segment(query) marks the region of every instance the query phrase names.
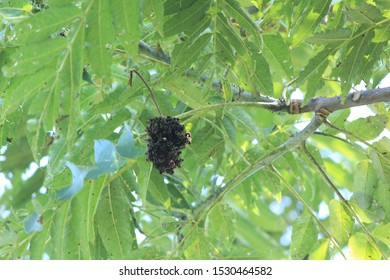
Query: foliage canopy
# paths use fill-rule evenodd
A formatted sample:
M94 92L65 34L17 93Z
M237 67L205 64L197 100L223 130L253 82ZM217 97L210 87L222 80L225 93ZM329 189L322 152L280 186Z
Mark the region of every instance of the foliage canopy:
M331 113L325 123L304 142L283 152L263 168L256 168L258 161L282 150L286 142L297 133L299 125L312 117L314 113L294 114L265 110L258 101L289 104L294 92L302 92L303 105L312 98L340 96L344 99L363 80L367 89L375 89L389 72L390 2L385 0L316 1L216 0L73 0L38 0L0 1L0 101L1 180L0 193L0 259L261 259L332 259L336 257L363 259L387 259L390 255L390 142L387 137L377 138L390 127L388 102L369 105L372 116L351 120L349 108ZM136 68L151 86L162 114L177 117L192 136L192 144L186 146L181 155L184 160L173 174L161 174L145 159L146 145L145 131L149 119L160 116L148 91L139 78L134 78L132 86L128 85L130 68Z

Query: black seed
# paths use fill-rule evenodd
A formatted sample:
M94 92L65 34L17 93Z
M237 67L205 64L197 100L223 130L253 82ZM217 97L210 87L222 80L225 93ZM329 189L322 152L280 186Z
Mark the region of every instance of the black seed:
M181 166L183 159L179 158L181 151L189 141L188 136L183 125L180 124L178 118L168 116L166 117L160 117L149 119L149 123L146 131L149 137L148 140L148 148L146 153L148 161L152 162L154 167L159 170L160 174L164 173L173 174L175 168Z

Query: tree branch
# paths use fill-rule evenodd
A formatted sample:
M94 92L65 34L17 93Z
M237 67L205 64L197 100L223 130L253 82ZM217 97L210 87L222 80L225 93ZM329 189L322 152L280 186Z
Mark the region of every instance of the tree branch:
M208 213L228 192L241 183L246 179L258 171L270 165L277 159L292 149L299 145L315 132L318 127L323 123L323 119L318 115L316 114L308 125L304 129L284 143L279 146L273 150L267 153L257 160L252 164L240 172L223 187L219 189L213 194L208 197L204 202L194 209L194 216L197 221L202 220Z
M270 106L264 106L264 108L275 112L286 112L290 114L298 114L308 112L316 112L323 108L325 108L331 112L343 109L382 102L386 102L390 101L390 87L355 92L348 94L344 101L341 95L329 98L325 97L318 97L310 99L306 104L302 106L304 100L298 99L291 100L291 104L287 104L282 100L264 95L245 91L235 85L231 84L231 88L233 96L233 101L239 102L270 103ZM158 47L153 47L142 41L139 44L139 52L144 55L154 60L159 61L165 64L170 64L171 60L170 56ZM212 84L215 91L222 92L222 84L218 79L214 79ZM184 74L191 78L195 78L194 70L190 69ZM206 75L201 75L200 78L203 82L210 78Z

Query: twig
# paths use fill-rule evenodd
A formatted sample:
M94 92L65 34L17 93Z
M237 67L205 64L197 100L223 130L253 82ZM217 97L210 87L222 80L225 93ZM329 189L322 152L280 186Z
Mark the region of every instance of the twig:
M301 145L302 150L306 156L310 159L322 176L339 198L343 205L347 208L350 213L355 219L356 221L361 227L365 233L375 246L381 254L383 257L387 259L386 253L384 252L368 230L359 216L350 204L344 197L330 179L326 173L307 149L304 141Z
M346 130L340 128L330 123L329 121L325 120L324 123L329 127L350 137L356 139L364 144L369 147L374 148L371 144L366 141L358 136Z
M271 171L285 184L288 189L302 204L308 211L309 213L319 226L322 230L329 238L334 245L338 250L342 256L346 259L346 257L342 251L342 249L339 245L335 239L326 228L324 225L315 214L313 210L311 208L306 202L300 195L291 185L279 172L271 163L270 167Z
M329 137L336 139L350 145L351 146L360 153L366 157L369 158L369 157L366 152L364 152L362 148L359 146L355 144L354 144L347 140L342 138L335 135L330 134L322 132L315 132L314 134L322 136Z
M140 78L148 89L158 111L161 117L163 117L163 115L160 109L154 94L152 90L149 85L139 72L134 68L131 68L130 71L129 82L128 82L130 86L132 86L132 82L133 74L134 73Z

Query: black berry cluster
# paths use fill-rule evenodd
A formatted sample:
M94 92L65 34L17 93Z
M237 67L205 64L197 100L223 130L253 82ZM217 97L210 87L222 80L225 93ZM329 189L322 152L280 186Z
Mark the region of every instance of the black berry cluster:
M189 135L185 130L184 126L180 124L178 118L168 116L166 117L158 117L150 119L146 131L149 137L148 140L148 149L146 153L148 161L152 162L154 167L159 170L160 174L164 172L172 175L175 167L180 167L183 160L179 157L185 145L191 143L191 139Z

